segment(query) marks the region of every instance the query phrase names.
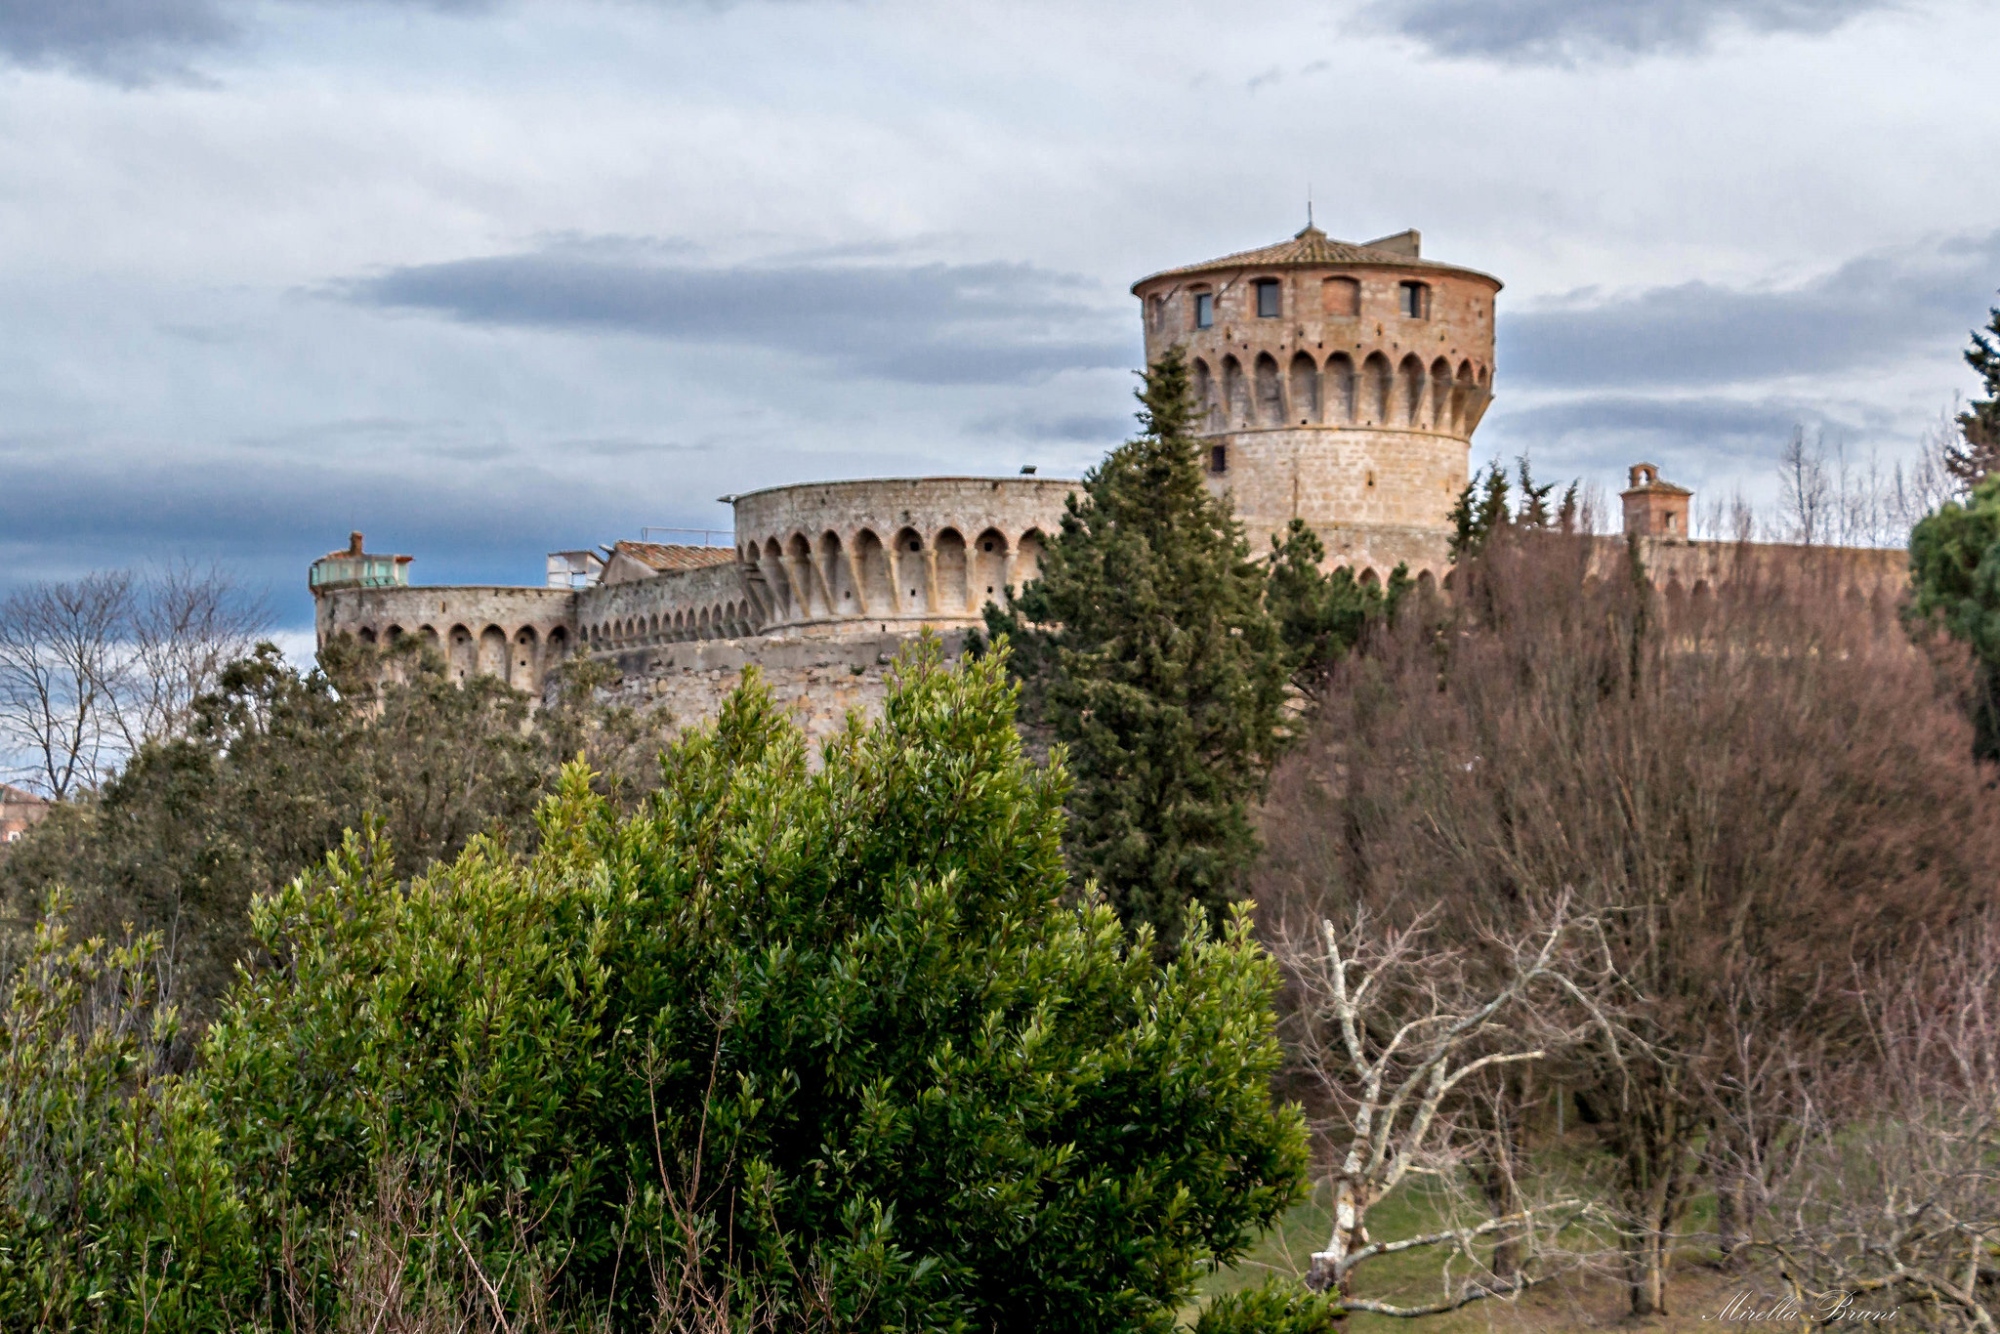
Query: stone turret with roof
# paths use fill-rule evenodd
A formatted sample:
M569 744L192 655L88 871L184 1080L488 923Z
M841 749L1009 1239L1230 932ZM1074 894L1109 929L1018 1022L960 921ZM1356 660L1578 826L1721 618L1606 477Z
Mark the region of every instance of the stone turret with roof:
M1496 278L1425 258L1415 229L1356 245L1333 239L1310 224L1286 242L1152 275L1132 288L1142 303L1149 364L1177 344L1189 359L1212 486L1230 493L1256 547L1298 517L1321 534L1332 564L1353 566L1365 577L1385 577L1398 563L1436 578L1444 573L1448 512L1467 479L1470 437L1491 399Z

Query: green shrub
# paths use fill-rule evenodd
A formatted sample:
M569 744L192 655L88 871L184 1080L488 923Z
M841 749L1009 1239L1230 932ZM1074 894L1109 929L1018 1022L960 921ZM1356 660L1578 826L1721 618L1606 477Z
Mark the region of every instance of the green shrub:
M152 1003L152 970L158 943L152 936L112 947L97 939L71 946L57 897L55 916L40 925L27 958L11 980L0 1015L0 1329L236 1330L260 1286L244 1212L237 1198L212 1117L195 1089L157 1066L172 1037L173 1013Z
M1061 856L1063 769L1024 761L1001 659L948 671L930 643L901 663L881 723L851 726L809 766L807 743L753 678L731 699L717 728L688 735L663 757L664 787L636 817L620 818L575 765L540 816L540 846L525 859L486 839L403 890L381 841L354 836L322 875L258 902L254 927L270 962L235 990L205 1042L206 1079L270 1238L301 1215L318 1219L318 1239L289 1232L329 1272L335 1219L369 1207L387 1164L420 1182L443 1244L474 1257L506 1302L544 1284L561 1311L606 1311L629 1327L660 1307L640 1276L751 1301L782 1322L915 1330L1164 1330L1202 1265L1231 1258L1298 1193L1305 1147L1296 1112L1272 1107L1274 970L1239 914L1219 938L1191 915L1185 941L1163 967L1100 901L1072 902Z
M1216 1296L1198 1318L1195 1328L1196 1334L1334 1334L1344 1313L1331 1297L1309 1291L1296 1282L1272 1276L1260 1287Z

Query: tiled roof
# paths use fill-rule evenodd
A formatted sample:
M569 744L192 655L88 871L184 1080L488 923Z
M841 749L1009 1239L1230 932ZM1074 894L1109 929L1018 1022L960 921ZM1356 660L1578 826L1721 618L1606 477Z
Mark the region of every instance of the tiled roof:
M613 547L613 554L622 554L657 571L692 569L732 563L736 560L736 552L730 547L619 541Z
M1176 278L1245 267L1273 268L1293 266L1368 265L1467 270L1421 258L1404 249L1337 241L1310 224L1288 241L1158 273L1141 280L1133 288L1164 278ZM1410 245L1400 237L1382 239Z
M0 804L9 805L25 805L40 806L48 804L45 799L31 792L9 784L0 783Z

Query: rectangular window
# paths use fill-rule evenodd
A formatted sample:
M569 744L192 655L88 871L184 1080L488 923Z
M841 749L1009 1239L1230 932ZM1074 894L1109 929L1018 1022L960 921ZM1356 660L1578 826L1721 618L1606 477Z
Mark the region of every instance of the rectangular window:
M1281 314L1280 283L1276 280L1266 279L1255 282L1256 292L1257 314L1259 318L1278 318Z
M1227 471L1227 445L1218 444L1211 447L1210 462L1210 472L1219 474Z
M1401 313L1408 318L1427 319L1429 312L1429 291L1425 284L1418 282L1404 282L1400 285Z
M1213 326L1214 295L1210 292L1199 292L1194 295L1195 327L1199 329L1206 329Z

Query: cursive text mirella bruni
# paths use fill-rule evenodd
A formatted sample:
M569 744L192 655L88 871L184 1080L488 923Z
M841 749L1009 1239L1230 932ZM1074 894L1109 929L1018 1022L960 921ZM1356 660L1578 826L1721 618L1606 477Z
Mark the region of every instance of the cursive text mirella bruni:
M1738 1292L1716 1313L1703 1316L1703 1320L1721 1323L1795 1323L1809 1320L1821 1324L1830 1322L1883 1323L1893 1321L1899 1313L1894 1309L1883 1311L1856 1307L1854 1294L1845 1292L1810 1293L1803 1303L1793 1297L1765 1298L1746 1292Z

